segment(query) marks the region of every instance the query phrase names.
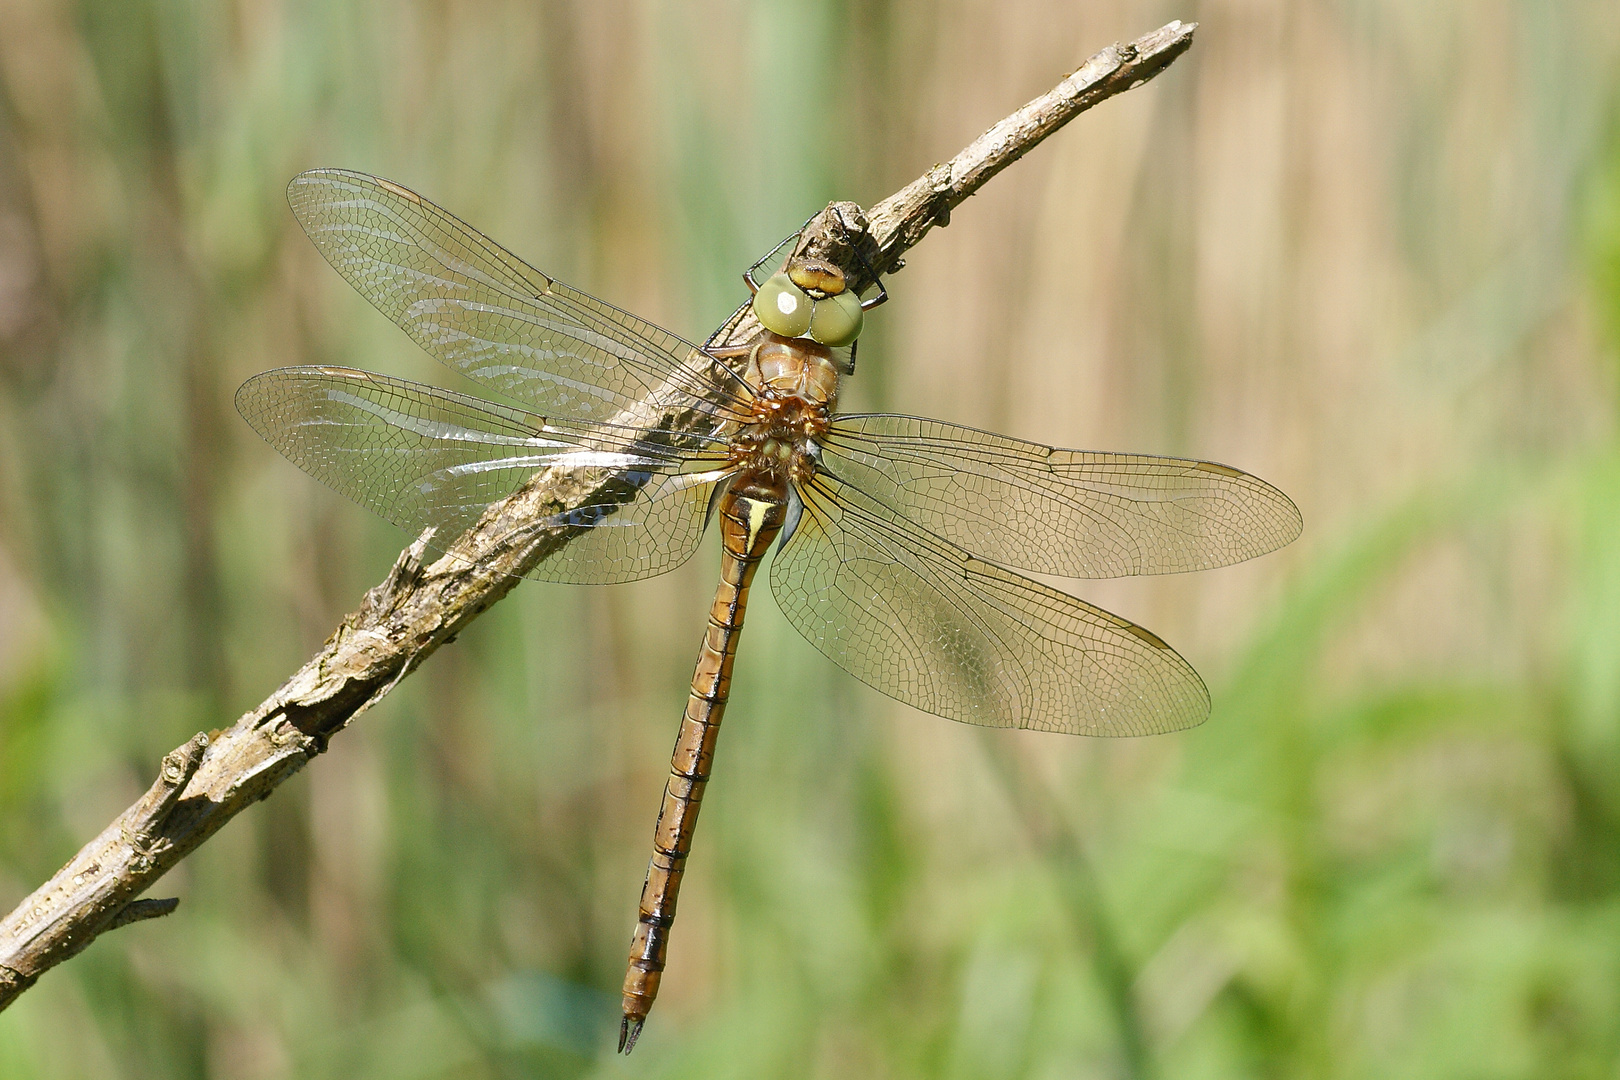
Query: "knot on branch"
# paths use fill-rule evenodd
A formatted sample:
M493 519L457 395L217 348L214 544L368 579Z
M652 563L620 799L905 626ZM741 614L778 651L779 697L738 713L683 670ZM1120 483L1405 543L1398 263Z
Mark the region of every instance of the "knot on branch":
M123 907L113 918L106 929L110 930L120 928L134 922L165 916L176 910L180 901L177 897L135 900Z
M350 722L389 692L414 666L404 657L394 657L391 667L365 673L354 671L335 672L321 683L315 693L283 702L266 716L261 725L273 744L280 746L295 744L308 759L325 752L331 737L348 726ZM379 636L376 631L359 631Z
M181 746L169 752L162 760L157 779L138 805L137 820L144 823L136 836L137 845L141 834L150 832L176 803L182 791L200 767L210 741L206 733L198 733Z
M834 201L812 218L802 230L789 258L823 259L839 266L857 294L870 287L884 270L878 265L882 253L871 233L868 216L857 203L846 201Z
M186 743L165 755L160 766L158 777L136 808L128 834L129 843L134 851L137 871L144 868L162 843L161 837L170 813L178 802L181 794L202 763L209 741L207 734L197 733Z
M159 782L169 786L175 794L188 782L200 765L210 740L205 733L197 733L186 743L165 755L160 766Z
M366 593L358 609L343 620L333 638L366 625L374 625L396 611L403 602L411 597L424 576L424 556L436 530L430 527L423 531L399 556L385 579Z

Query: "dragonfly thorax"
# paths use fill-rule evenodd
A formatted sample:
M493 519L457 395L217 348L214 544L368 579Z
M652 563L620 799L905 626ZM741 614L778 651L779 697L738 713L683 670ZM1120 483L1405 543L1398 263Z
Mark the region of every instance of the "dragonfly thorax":
M829 413L836 403L841 365L830 347L803 337L785 337L763 329L752 350L744 379L755 392L763 397L799 398L808 403L819 404Z
M755 394L752 405L753 419L732 441L732 463L754 473L804 480L814 471L821 437L826 433L837 395L840 366L831 348L805 338L785 338L764 329L751 352L745 380Z

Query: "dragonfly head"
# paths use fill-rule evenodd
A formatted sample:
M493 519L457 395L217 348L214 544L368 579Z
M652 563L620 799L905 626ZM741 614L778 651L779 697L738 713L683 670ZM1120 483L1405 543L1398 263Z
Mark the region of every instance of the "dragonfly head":
M796 258L760 286L754 298L753 309L761 324L774 333L789 338L807 336L819 343L836 348L852 344L862 331L864 315L860 298L847 288L843 271L829 261L817 258Z

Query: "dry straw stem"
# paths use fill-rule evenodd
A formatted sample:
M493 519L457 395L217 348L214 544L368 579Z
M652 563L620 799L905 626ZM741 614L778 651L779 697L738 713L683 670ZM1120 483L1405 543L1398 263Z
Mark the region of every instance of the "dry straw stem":
M525 573L573 537L567 528L535 529L532 524L584 504L632 497L624 478L603 470L539 473L520 490L492 506L432 564L423 563L431 536L424 534L402 553L390 573L341 624L317 654L261 704L223 731L197 736L164 757L158 781L55 875L0 921L0 1010L9 1005L48 969L78 953L104 931L173 911L175 901L135 899L240 811L271 793L325 748L328 740L508 592ZM835 204L819 215L803 241L832 253L858 278L899 269L902 255L984 183L1079 113L1158 74L1190 46L1196 24L1172 23L1131 43L1105 48L1053 88L991 128L956 156L862 214L851 204ZM662 404L657 393L621 422L678 432L695 419ZM739 340L753 330L747 318L730 329L729 340Z

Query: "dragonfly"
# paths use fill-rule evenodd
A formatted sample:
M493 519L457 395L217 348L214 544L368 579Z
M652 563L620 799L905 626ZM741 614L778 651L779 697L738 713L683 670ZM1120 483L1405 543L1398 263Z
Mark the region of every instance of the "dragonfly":
M288 367L255 375L235 398L245 420L288 459L319 480L401 527L450 537L482 521L535 477L590 477L587 496L554 500L503 534L513 542L566 534L525 576L552 582L606 584L652 577L687 561L711 525L721 534L720 572L664 789L623 987L619 1050L632 1051L660 988L679 893L713 759L753 579L769 554L771 589L786 620L833 662L874 689L930 714L987 727L1099 736L1134 736L1188 729L1208 717L1211 697L1193 668L1153 632L1024 575L1096 578L1202 570L1239 562L1283 546L1301 533L1301 514L1280 490L1236 468L1193 459L1059 449L928 418L838 412L840 381L850 376L865 315L888 296L876 273L861 278L792 235L743 275L752 296L701 346L543 274L438 206L394 182L346 170L315 170L289 183L289 204L309 238L338 273L436 359L525 409L375 373L340 367Z

